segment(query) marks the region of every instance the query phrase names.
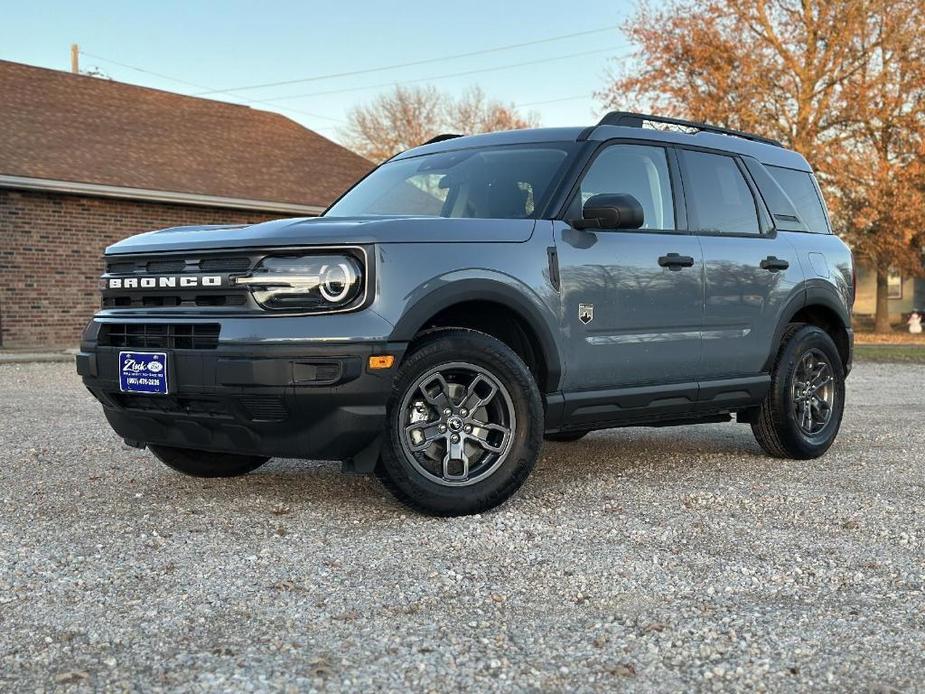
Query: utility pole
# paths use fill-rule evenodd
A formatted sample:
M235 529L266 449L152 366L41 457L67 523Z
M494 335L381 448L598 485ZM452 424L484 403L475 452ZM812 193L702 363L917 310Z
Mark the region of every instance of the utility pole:
M71 45L71 72L75 74L79 74L79 45L75 43Z

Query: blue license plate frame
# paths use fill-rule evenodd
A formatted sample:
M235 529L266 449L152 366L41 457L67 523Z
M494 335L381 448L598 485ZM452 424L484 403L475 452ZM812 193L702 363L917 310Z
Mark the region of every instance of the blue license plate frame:
M169 391L168 380L168 356L167 352L120 351L118 359L119 379L120 392L154 395L167 395Z

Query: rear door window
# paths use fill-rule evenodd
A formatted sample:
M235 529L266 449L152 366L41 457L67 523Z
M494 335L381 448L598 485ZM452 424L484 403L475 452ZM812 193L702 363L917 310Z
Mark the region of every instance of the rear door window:
M760 229L758 213L754 197L735 159L729 156L682 149L679 153L681 159L690 230L696 232L739 234L760 234Z
M767 170L790 199L796 209L802 223L807 230L816 233L829 233L829 228L825 212L814 180L811 173L781 167L765 165Z

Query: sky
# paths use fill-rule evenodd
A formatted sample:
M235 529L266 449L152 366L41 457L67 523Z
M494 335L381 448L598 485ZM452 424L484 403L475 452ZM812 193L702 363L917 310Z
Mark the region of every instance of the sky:
M607 84L608 74L632 49L618 27L634 12L634 0L583 0L580 4L548 0L466 0L462 2L379 1L321 2L227 0L220 2L161 0L154 2L55 2L0 0L0 59L69 71L71 43L79 43L81 70L97 69L115 80L278 111L332 139L340 140L349 110L397 84L410 86L430 84L457 97L469 86L479 85L490 98L517 105L523 112L535 112L544 126L583 125L594 121L603 108L593 95ZM242 89L281 81L289 84Z

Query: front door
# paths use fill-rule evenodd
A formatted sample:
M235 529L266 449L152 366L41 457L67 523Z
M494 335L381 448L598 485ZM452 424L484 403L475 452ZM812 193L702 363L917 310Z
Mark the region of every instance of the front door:
M567 367L563 390L579 391L695 381L700 362L703 301L702 254L698 239L681 230L672 190L677 174L665 147L631 144L613 144L600 151L584 176L566 219L580 218L582 204L595 193L632 194L644 208L644 224L639 230L577 230L566 222L555 222L554 229L561 276L562 329L567 345Z

